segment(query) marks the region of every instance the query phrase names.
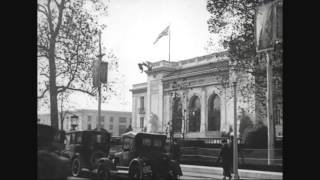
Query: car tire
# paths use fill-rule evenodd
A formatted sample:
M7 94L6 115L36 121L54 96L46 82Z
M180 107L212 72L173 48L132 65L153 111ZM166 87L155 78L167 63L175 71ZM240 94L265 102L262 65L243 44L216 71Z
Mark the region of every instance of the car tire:
M173 176L169 179L174 180L180 180L180 176L178 175L174 175L176 176Z
M141 180L143 179L142 174L140 167L137 163L133 163L130 167L129 169L129 173L130 179L135 180Z
M111 180L111 176L110 171L106 168L108 167L105 167L102 163L98 165L97 174L99 180Z
M167 175L169 176L165 179L170 180L180 180L180 176L178 175Z
M94 169L98 167L98 164L97 163L99 159L106 156L106 152L105 154L104 152L100 150L97 150L93 152L90 158L90 161L91 169Z
M75 157L74 159L73 157L71 168L72 176L78 177L80 175L81 169L81 162L79 157Z

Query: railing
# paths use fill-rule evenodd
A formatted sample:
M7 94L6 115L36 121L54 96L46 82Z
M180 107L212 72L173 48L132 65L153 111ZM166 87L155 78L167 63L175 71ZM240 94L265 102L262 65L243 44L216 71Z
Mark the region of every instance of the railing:
M187 138L184 140L195 140L200 141L198 140L203 141L204 141L205 144L221 144L223 138L221 137L217 137L219 138ZM242 139L238 138L238 144L242 144L241 140Z
M212 148L190 147L181 147L181 160L185 162L198 161L201 165L201 163L205 164L206 163L214 164L218 158L221 149L219 148ZM240 148L238 152L239 164L242 165L267 165L268 163L268 153L267 149L248 149L244 148L244 149ZM273 149L275 155L273 159L272 160L274 165L282 166L282 149Z

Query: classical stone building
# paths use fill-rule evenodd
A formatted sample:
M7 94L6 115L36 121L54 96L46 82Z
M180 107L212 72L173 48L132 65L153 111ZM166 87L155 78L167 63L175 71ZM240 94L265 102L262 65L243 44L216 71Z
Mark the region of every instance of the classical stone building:
M139 131L168 133L170 128L174 129L174 137L197 138L220 137L222 132L228 132L231 127L233 130L234 116L234 99L233 94L234 90L230 78L232 73L227 51L208 55L185 60L174 62L162 61L151 63L152 69L145 72L148 78L146 83L139 84L135 84L131 90L133 98L132 111L132 126L134 130ZM243 96L240 91L246 85L255 81L250 74L238 73L237 88L237 115L239 117L245 112L248 117L255 123L256 117L256 109L255 94ZM240 123L240 117L238 119L238 126ZM262 121L266 124L266 120Z

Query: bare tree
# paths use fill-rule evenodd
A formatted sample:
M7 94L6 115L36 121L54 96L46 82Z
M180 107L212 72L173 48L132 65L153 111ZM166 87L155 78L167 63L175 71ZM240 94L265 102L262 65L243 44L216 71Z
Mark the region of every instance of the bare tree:
M51 125L58 130L58 95L67 91L78 91L92 96L96 95L97 90L92 87L92 66L93 62L96 58L98 46L98 32L104 28L105 26L98 23L98 19L101 15L105 15L108 6L102 2L104 1L94 0L38 0L38 17L37 40L38 68L40 79L38 83L38 98L44 98L49 91ZM110 52L107 57L111 59L110 68L115 68L117 65L117 58ZM106 84L103 88L112 92L112 84Z

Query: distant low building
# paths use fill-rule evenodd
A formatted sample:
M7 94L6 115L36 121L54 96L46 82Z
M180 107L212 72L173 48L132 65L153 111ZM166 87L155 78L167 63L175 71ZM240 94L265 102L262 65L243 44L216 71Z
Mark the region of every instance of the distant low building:
M112 133L113 136L118 136L124 133L127 129L131 123L132 119L131 118L131 112L121 111L113 111L101 110L101 124L102 128L106 130L111 133ZM72 127L71 126L71 118L69 118L73 115L77 115L79 117L79 121L77 125L76 130L92 130L96 128L97 128L98 112L97 110L82 109L80 110L76 110L68 113L65 118L63 124L63 130L68 131L70 131ZM38 119L39 119L38 123L50 125L51 123L50 118L50 114L38 114ZM60 116L59 119L59 127L61 130L61 125Z

